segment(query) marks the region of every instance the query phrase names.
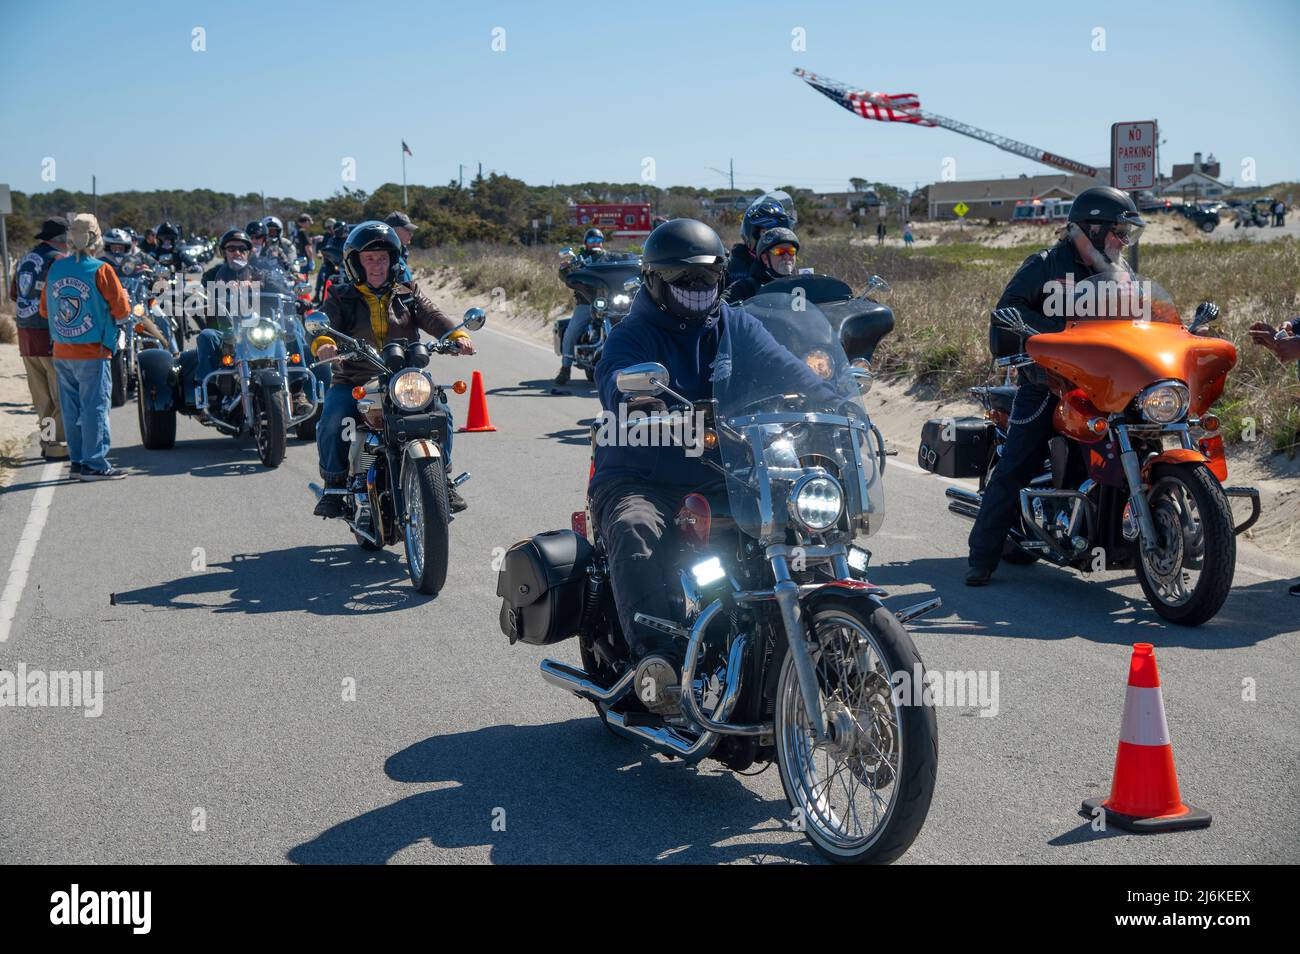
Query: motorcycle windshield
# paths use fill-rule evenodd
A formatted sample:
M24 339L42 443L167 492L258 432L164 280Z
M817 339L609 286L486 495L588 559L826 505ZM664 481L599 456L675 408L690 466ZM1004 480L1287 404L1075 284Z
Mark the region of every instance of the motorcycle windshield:
M717 357L713 366L713 392L718 420L718 444L721 461L733 479L727 481L732 514L746 534L774 543L819 540L841 543L877 531L885 514L880 467L884 448L864 406L858 377L830 324L818 307L795 293L764 293L746 302L743 310L720 328Z

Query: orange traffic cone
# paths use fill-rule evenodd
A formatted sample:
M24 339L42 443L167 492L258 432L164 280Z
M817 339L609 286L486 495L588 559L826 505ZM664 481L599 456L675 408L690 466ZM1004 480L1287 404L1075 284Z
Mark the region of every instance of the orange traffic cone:
M1134 644L1111 793L1108 799L1090 798L1083 802L1081 814L1092 818L1098 806L1104 809L1107 822L1135 832L1153 832L1208 827L1213 819L1210 813L1182 802L1175 771L1171 742L1165 717L1153 645L1149 643Z
M476 369L472 375L471 396L466 425L458 428L458 432L490 432L496 430L489 417L486 403L485 392L481 373Z

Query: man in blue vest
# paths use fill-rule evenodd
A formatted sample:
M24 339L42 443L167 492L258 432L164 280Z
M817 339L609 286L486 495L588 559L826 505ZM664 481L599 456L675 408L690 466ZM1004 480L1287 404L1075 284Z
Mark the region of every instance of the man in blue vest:
M126 476L125 472L111 466L106 458L110 447L109 411L111 404L110 360L117 345L118 322L130 316L130 301L111 265L95 257L102 244L99 225L92 214L77 214L69 222L67 236L69 256L56 260L50 267L40 303L40 315L48 317L72 471L81 481L115 480Z
M65 459L68 453L64 440L64 424L59 402L57 375L54 366L48 321L41 315L40 304L50 265L66 251L67 221L60 216L45 220L36 238L38 244L19 261L11 280L9 295L16 305L19 351L41 432L40 444L43 459ZM53 421L53 432L49 428L49 421Z

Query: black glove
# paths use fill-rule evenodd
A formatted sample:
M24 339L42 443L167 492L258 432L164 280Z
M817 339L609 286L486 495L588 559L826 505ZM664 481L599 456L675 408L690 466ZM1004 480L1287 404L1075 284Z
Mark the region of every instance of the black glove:
M667 411L667 404L661 399L652 395L642 395L631 398L627 403L628 413L639 411L648 414L653 414Z
M1217 318L1220 312L1219 306L1213 302L1209 301L1204 301L1198 306L1194 315L1194 320L1198 323L1211 321Z

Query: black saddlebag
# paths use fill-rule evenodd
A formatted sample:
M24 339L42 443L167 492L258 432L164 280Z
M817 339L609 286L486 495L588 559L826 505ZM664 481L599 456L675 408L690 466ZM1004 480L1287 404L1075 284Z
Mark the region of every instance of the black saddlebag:
M994 426L988 419L973 417L932 419L924 423L918 453L918 463L923 469L941 476L953 478L979 477L985 473L993 450Z
M499 618L502 630L512 643L518 640L531 645L548 645L576 635L580 623L584 588L593 549L586 539L567 529L542 533L517 543L507 551L498 576L497 593L503 600Z

